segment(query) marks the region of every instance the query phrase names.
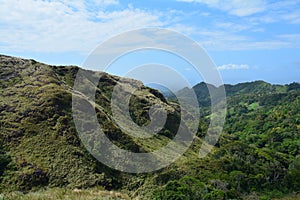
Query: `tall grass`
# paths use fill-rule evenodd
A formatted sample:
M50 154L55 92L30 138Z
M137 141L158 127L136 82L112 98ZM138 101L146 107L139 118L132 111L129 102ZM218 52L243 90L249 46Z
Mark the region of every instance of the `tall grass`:
M56 188L51 188L51 189L36 191L38 192L32 192L25 194L21 192L15 192L4 194L0 194L0 200L118 200L123 199L125 200L130 199L127 195L119 192L109 191L100 190L96 189L92 189L80 190L76 189L72 190L70 189Z

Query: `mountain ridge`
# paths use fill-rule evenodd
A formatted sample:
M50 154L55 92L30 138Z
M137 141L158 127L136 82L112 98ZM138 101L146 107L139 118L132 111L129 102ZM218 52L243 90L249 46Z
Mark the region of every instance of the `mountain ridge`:
M197 134L190 148L176 161L166 168L147 174L131 174L118 171L108 167L96 160L85 148L78 136L72 118L72 96L74 80L79 68L75 66L60 66L48 65L29 59L23 59L0 55L0 193L6 193L17 191L27 192L56 187L75 189L97 188L101 190L117 190L128 194L130 198L145 199L180 199L184 196L189 199L241 199L253 197L271 198L299 191L300 179L300 142L299 138L300 126L300 96L299 83L293 83L283 86L272 85L264 82L246 83L235 86L227 86L229 93L227 100L227 119L220 138L212 152L205 158L200 159L198 153L210 122L210 102L206 83L200 83L195 89L200 105L201 116ZM112 119L110 107L111 95L116 82L121 78L104 73L85 70L93 74L101 73L103 78L98 82L95 98L97 117L106 135L113 143L121 148L135 152L149 152L162 147L169 143L176 133L182 111L176 101L168 101L159 91L141 85L141 89L134 94L130 101L130 114L134 122L139 125L146 125L150 122L149 109L156 102L164 106L168 112L168 119L162 131L151 139L136 139L121 131ZM143 84L137 80L127 79L122 84L126 90L131 84Z

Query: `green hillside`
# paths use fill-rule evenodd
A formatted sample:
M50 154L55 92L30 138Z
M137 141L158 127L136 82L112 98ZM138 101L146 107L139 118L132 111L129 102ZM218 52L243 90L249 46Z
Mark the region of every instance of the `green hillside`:
M210 100L206 84L200 83L193 88L198 98L201 114L197 136L188 151L173 164L156 172L140 174L132 174L118 171L104 165L95 159L85 148L77 134L72 116L72 93L77 93L72 88L79 67L73 66L52 66L30 60L0 55L0 64L0 192L5 199L47 199L120 199L259 199L266 199L296 196L300 188L300 84L274 85L260 81L225 86L227 94L227 118L221 138L209 156L199 159L198 154L210 120ZM156 90L143 86L141 82L129 79L122 83L125 90L133 84L142 86L130 100L130 116L138 125L146 125L150 123L148 112L151 105L159 103L167 110L168 117L165 126L155 137L148 139L138 139L121 131L115 123L111 114L110 101L114 86L121 78L100 72L87 71L87 73L101 73L102 77L98 83L95 98L97 117L107 137L119 147L135 152L149 152L160 148L169 143L176 133L180 122L181 109L175 101L169 102ZM60 195L51 196L52 192Z

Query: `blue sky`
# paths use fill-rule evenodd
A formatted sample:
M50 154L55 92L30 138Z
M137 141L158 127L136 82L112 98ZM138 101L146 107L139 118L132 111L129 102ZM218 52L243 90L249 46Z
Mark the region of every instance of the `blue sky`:
M86 1L70 0L8 0L0 0L0 53L15 56L30 58L50 64L67 65L77 65L81 66L91 51L104 41L114 35L137 28L152 27L167 28L183 34L198 42L207 52L218 67L225 83L234 83L257 80L264 80L268 82L281 84L300 81L300 0L294 0L277 1L271 0L144 0L129 1L125 0L90 0ZM134 59L126 59L126 65L134 64ZM183 63L173 63L175 66Z

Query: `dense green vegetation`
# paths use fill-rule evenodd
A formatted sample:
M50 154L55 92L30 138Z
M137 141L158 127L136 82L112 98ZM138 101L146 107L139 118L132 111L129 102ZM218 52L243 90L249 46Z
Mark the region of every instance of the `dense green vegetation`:
M227 94L227 117L223 132L215 148L207 157L200 159L198 154L210 120L210 99L206 84L200 83L194 87L200 105L201 117L197 136L189 150L178 160L164 169L152 173L135 175L116 171L100 163L88 153L78 137L72 118L71 107L72 88L78 68L74 66L50 66L34 61L4 56L0 56L0 192L8 199L49 199L53 198L66 199L97 199L99 195L105 198L183 199L262 199L281 198L287 196L295 196L300 190L300 84L296 83L285 85L273 85L260 81L225 86ZM153 103L162 103L168 112L168 120L163 130L152 139L137 139L122 132L114 123L111 116L110 99L113 89L119 78L105 73L97 86L96 99L96 110L99 121L111 141L122 148L137 152L148 152L161 147L168 143L177 131L181 111L175 100L169 102L156 90L143 86L130 100L130 115L137 124L142 125L149 123L148 111ZM132 83L141 84L129 79L124 88L129 87ZM117 195L106 191L122 191ZM56 197L51 197L50 193L57 193Z

